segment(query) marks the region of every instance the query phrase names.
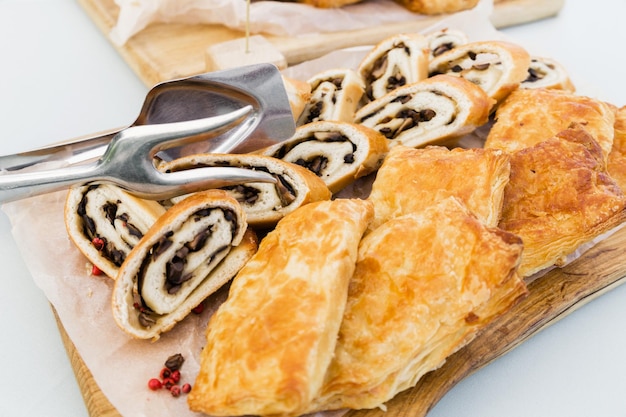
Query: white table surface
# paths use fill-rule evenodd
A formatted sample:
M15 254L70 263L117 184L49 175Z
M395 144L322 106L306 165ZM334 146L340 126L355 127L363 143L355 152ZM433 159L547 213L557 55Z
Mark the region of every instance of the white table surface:
M147 90L74 0L0 0L0 154L7 154L128 124L134 121ZM456 386L430 413L429 417L552 416L626 416L626 286L622 286L586 305ZM88 415L47 300L34 283L13 239L6 213L0 215L1 264L0 329L0 416L80 417ZM625 0L568 0L558 17L503 30L513 40L533 51L555 58L572 71L575 80L594 84L603 99L619 106L626 105Z

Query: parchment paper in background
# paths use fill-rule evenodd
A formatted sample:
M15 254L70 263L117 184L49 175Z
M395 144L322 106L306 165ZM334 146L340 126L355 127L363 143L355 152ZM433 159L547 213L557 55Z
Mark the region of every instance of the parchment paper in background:
M261 33L283 36L294 36L314 33L353 30L377 26L383 24L402 22L423 19L423 15L410 12L392 0L367 0L360 3L333 9L322 9L299 3L274 1L255 1L251 3L249 11L249 29L252 34ZM112 41L119 45L123 45L135 34L153 22L178 23L195 23L220 24L227 27L244 31L246 27L247 5L245 0L114 0L120 9L117 22L109 34ZM480 0L484 3L492 4L492 0ZM300 18L307 15L306 19Z
M212 297L201 315L191 315L155 342L135 340L125 335L113 321L110 304L112 282L109 278L91 276L91 266L68 239L63 218L65 191L5 204L3 207L13 226L12 233L37 286L41 288L50 302L55 308L66 331L101 390L120 414L133 417L198 416L189 411L184 396L174 400L166 391L152 392L146 388L147 381L157 375L166 358L175 353L182 353L186 360L182 370L183 380L193 383L199 368L199 354L205 342L204 332L209 316L226 296L226 288ZM483 2L482 7L447 18L431 30L441 27L452 27L464 30L472 40L503 38L491 25L488 18L490 8ZM312 73L322 69L341 67L354 67L368 48L355 48L345 51L340 51L290 69L290 75L305 80ZM355 194L362 192L357 187L351 188ZM331 414L336 417L337 413L324 413L325 417Z

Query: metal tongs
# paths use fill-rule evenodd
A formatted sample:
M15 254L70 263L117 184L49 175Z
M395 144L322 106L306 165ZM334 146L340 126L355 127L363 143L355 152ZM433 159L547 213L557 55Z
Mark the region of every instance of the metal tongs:
M194 153L233 153L248 152L268 146L291 137L296 129L281 75L274 65L261 64L207 74L159 84L149 91L139 116L132 126L103 135L14 155L0 156L0 170L6 171L0 177L0 203L59 190L81 183L110 183L115 184L143 198L158 200L210 188L216 188L248 182L276 182L275 178L265 172L233 167L208 167L170 173L159 172L155 164L160 160L170 160ZM58 162L67 166L55 169L40 168L42 162ZM28 166L28 172L15 171Z

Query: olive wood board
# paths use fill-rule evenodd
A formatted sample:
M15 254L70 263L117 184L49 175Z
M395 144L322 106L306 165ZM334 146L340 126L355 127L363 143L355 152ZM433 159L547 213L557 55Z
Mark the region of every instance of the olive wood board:
M465 377L495 360L528 339L587 303L623 283L626 278L626 264L623 260L626 253L626 226L593 247L567 266L554 269L528 284L529 295L504 314L495 319L470 343L449 357L442 367L422 377L415 387L400 393L387 403L387 412L380 409L349 411L345 417L399 417L403 416L422 417L452 388ZM121 416L100 390L57 317L57 323L90 417L117 417Z
M200 24L194 25L163 23L153 23L137 34L122 46L113 45L125 61L144 83L149 87L161 82L190 76L206 72L205 52L208 47L214 44L245 37L245 33L219 25ZM374 44L387 37L400 32L418 32L441 20L442 16L433 16L414 21L382 25L365 29L293 37L265 36L284 56L289 66L318 57L334 50L355 46ZM500 28L534 21L557 14L563 6L564 0L495 0L491 20L496 28ZM109 40L108 33L116 24L119 8L113 0L77 0L87 14Z

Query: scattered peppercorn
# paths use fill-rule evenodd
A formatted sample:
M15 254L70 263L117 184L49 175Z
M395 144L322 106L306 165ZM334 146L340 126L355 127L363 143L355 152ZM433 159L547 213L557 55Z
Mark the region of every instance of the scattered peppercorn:
M158 378L153 378L148 381L148 386L150 390L155 391L159 390L163 388L167 389L173 397L179 397L181 393L188 394L191 390L191 385L188 383L184 383L181 387L180 383L182 376L180 370L181 367L184 362L184 357L180 354L176 354L167 358L165 365L160 371Z
M177 385L175 385L170 388L171 395L174 397L176 397L180 396L181 390L181 388Z
M168 358L165 363L165 367L169 368L172 372L173 371L180 369L184 362L184 357L179 353L168 357Z
M149 389L155 391L161 389L163 385L162 386L162 382L159 379L155 378L153 378L148 381L148 385Z
M204 310L204 305L205 304L201 303L199 305L192 309L192 312L196 314L201 314Z
M182 387L182 392L185 393L185 394L190 392L191 390L191 385L189 383L185 383Z
M103 275L101 274L103 273L96 265L92 265L92 272L91 270L92 275L97 276Z

